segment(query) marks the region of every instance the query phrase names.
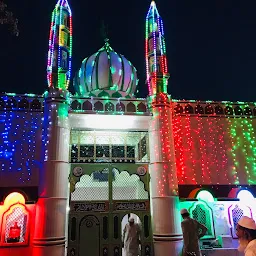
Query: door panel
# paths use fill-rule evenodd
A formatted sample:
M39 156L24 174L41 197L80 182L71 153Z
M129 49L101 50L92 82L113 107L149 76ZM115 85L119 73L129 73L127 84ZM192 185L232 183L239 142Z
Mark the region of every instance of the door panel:
M99 256L100 254L100 226L99 221L95 216L89 215L82 219L80 224L79 245L79 256Z

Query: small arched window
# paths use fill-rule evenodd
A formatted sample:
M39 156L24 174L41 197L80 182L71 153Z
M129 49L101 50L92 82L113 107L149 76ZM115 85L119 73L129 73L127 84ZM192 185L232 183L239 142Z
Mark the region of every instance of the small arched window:
M78 101L76 100L72 102L71 105L71 109L74 110L81 110L81 103Z
M243 115L243 111L242 108L241 108L238 106L236 106L234 110L236 116L237 115Z
M82 108L84 110L91 111L92 109L92 103L89 101L87 100L83 103Z
M252 111L250 107L245 107L244 110L244 114L248 116L252 116Z
M125 112L125 106L122 102L118 102L120 103L117 103L116 107L116 111L119 112Z
M24 109L28 109L29 107L29 102L25 99L21 99L18 103L18 108Z
M94 104L94 110L97 111L103 111L103 106L102 102L98 101Z
M227 106L224 111L225 113L225 115L233 115L233 108L229 106Z
M214 112L213 107L211 105L207 105L205 108L205 114L213 114Z
M223 109L221 106L217 105L215 108L215 114L219 115L223 115L224 114L224 110Z
M38 99L34 99L31 103L30 105L30 109L33 110L40 110L42 106L40 101Z
M204 114L204 110L202 106L198 104L195 108L195 113L198 114Z
M131 101L129 104L128 102L127 108L127 112L136 112L136 107L135 106Z
M193 107L189 104L188 103L185 107L185 113L188 114L194 114L194 110Z
M147 110L147 108L145 104L141 102L141 103L138 104L137 108L137 112L146 112Z
M8 109L17 108L17 101L13 98L9 98L6 103L6 108Z
M114 112L114 104L110 102L107 102L105 105L105 111L110 112Z
M179 104L177 104L174 109L175 113L179 114L183 113L183 107Z

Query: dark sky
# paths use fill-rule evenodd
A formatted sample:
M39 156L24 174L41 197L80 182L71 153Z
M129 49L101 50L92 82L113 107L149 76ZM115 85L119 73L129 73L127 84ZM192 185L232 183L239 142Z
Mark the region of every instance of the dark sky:
M256 1L210 0L156 0L157 7L163 19L166 36L168 65L171 76L169 83L169 91L175 99L225 100L256 101ZM73 74L78 69L82 59L94 53L104 44L99 32L103 19L108 26L110 43L114 50L126 56L133 64L137 68L140 81L139 86L139 96L144 96L148 93L145 84L144 46L145 24L145 17L150 4L149 0L111 0L105 1L69 0L73 13L74 38L73 53ZM8 31L6 26L0 25L0 91L22 93L43 93L47 87L46 80L46 67L49 31L51 13L56 2L55 0L5 0L9 8L19 20L20 37L12 36Z

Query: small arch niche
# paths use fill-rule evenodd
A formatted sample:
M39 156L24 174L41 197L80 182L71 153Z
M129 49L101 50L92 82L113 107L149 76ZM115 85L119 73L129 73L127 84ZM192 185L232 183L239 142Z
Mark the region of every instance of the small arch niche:
M211 105L207 105L205 108L205 114L213 114L214 112L214 110L212 106Z
M238 106L236 106L234 110L236 116L237 115L243 115L243 111L242 108L241 108Z
M225 113L225 115L233 115L233 108L229 106L227 106L224 111Z
M189 104L188 103L185 107L185 113L188 114L194 114L194 110L193 107Z
M175 113L179 114L183 113L183 107L179 104L177 104L174 109Z
M37 110L41 109L42 105L40 101L38 99L34 99L31 103L30 105L30 109L33 110Z
M244 114L248 116L251 116L252 115L252 111L250 107L245 107L244 110Z
M6 197L4 203L4 213L2 218L1 237L1 246L17 246L24 245L28 244L29 230L29 212L25 205L25 200L22 194L17 192L13 192Z
M219 115L223 115L224 113L224 112L223 108L219 105L218 104L215 108L215 114Z
M204 114L204 109L199 103L195 108L195 113L198 114Z
M83 103L82 108L84 110L91 111L92 109L92 103L89 101L87 100Z
M81 110L81 103L76 100L72 102L71 105L71 109L74 110Z

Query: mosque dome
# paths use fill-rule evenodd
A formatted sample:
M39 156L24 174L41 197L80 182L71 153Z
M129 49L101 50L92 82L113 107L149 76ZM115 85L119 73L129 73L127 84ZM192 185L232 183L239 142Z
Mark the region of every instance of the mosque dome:
M129 98L133 97L138 83L137 76L136 68L132 65L130 61L126 59L123 55L116 53L111 47L108 41L109 40L105 40L105 45L97 52L89 57L84 59L82 63L81 67L78 71L74 80L74 86L76 93L80 96L109 97L119 98L120 97Z

